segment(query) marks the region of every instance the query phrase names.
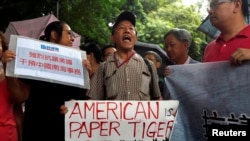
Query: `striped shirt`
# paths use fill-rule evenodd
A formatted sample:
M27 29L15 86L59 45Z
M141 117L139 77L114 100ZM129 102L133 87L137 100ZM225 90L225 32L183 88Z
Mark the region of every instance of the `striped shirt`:
M133 55L128 62L118 67L117 66L115 60L121 65L121 60L116 53L110 56L109 56L107 60L100 65L97 71L92 80L90 89L87 96L94 100L105 100L103 99L112 100L145 100L156 99L160 97L161 93L158 84L158 78L157 71L155 67L151 61L149 66L152 67L152 75L143 58L138 54Z

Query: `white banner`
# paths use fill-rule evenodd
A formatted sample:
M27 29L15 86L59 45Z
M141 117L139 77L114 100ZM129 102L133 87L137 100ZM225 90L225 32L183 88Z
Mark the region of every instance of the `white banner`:
M169 137L174 125L174 121L179 102L176 100L171 100L167 101L70 101L65 103L69 110L65 116L65 137L66 141L136 141L134 140L140 141L165 140Z
M76 49L56 44L35 39L27 37L19 36L15 35L11 35L9 49L15 52L16 56L15 60L7 64L7 69L6 76L12 76L45 81L62 84L83 88L90 89L89 83L89 79L88 72L82 64L82 60L86 58L86 52Z
M174 130L170 140L173 141L209 141L229 139L233 139L241 141L249 141L250 133L249 129L250 125L249 122L250 108L250 61L240 66L231 66L229 62L222 62L206 63L183 65L177 65L169 66L171 73L168 77L164 78L170 93L170 99L179 100L180 104L178 109L178 113Z

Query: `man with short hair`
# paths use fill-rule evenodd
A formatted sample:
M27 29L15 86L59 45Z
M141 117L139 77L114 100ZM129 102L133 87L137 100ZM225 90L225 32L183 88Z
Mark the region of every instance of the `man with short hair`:
M160 100L161 96L160 90L158 84L158 80L157 71L154 65L150 62L150 66L152 69L152 73L143 58L135 52L134 47L137 40L135 25L136 21L135 19L135 15L130 12L122 12L117 18L112 30L111 39L115 46L117 50L112 56L108 57L106 61L100 65L92 81L90 90L87 96L91 99L96 100L151 100L149 99Z
M235 65L240 65L245 61L250 59L250 26L247 24L245 19L248 13L248 0L211 0L210 4L210 8L208 11L211 24L218 29L221 33L216 39L209 43L205 49L204 55L203 62L207 62L222 61L231 60L231 63Z
M196 63L200 63L200 62L190 57L188 53L192 42L192 38L191 35L186 29L182 28L173 28L164 35L164 46L167 54L169 58L175 65L192 64ZM167 76L170 74L170 70L169 70L168 66L167 66L164 71L164 75Z
M171 61L173 61L174 64L179 64L177 65L184 64L188 64L199 63L199 61L193 59L189 56L188 52L192 42L192 38L191 35L186 29L182 28L173 28L164 35L164 46L167 54Z
M112 53L113 55L115 51L116 53L116 49L114 45L113 44L109 44L104 46L103 45L102 52L102 57L103 61L106 61L108 57L112 55Z

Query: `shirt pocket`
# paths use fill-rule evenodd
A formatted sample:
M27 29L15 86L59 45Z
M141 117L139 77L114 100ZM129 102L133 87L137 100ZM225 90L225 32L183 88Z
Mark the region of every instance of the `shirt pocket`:
M105 91L106 94L105 95L106 99L111 100L115 99L117 97L118 93L118 88L116 84L117 80L116 80L117 78L115 74L116 74L116 70L115 70L111 73L107 73L104 79Z

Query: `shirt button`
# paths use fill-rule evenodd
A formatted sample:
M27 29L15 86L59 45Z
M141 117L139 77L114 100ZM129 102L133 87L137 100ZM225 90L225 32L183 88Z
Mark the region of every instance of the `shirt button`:
M127 82L128 81L131 79L127 78Z
M130 92L128 92L128 95L130 95Z

